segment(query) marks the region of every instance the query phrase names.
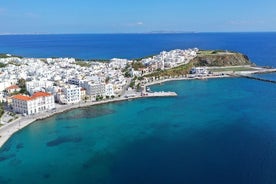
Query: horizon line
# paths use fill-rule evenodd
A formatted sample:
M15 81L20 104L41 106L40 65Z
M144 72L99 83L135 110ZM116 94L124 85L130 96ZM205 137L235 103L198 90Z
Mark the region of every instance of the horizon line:
M78 35L99 34L97 35L104 34L108 35L125 34L191 34L210 33L276 33L276 31L201 31L203 32L199 31L153 31L149 32L118 32L110 33L106 32L98 33L95 32L95 33L73 33L0 33L0 36L11 35Z

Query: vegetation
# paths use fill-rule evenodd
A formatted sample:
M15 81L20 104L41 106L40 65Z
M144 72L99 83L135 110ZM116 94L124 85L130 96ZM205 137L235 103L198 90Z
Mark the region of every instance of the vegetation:
M105 81L106 85L110 80L110 77L108 77L110 76L106 77Z
M252 71L256 70L256 69L248 67L224 67L222 68L223 67L219 68L210 69L211 72L221 72L232 71L236 72L234 71Z
M16 66L20 66L21 64L14 61L11 61L7 64L15 65Z
M110 62L110 60L106 59L87 59L75 58L76 62L81 62L79 61L83 62L87 61L96 62Z
M141 81L145 78L142 76L137 78L137 79Z
M97 95L96 97L96 101L98 101L103 100L103 96Z
M20 80L19 78L17 84L21 89L19 93L25 94L29 95L28 94L26 87L26 80L22 78Z
M49 65L49 64L46 59L42 58L44 59L40 59L40 61L41 61L47 65Z
M0 58L8 58L12 57L23 58L22 56L13 55L9 55L5 54L1 53L3 54L0 54Z
M141 84L139 82L136 86L136 91L139 92L142 90Z
M132 80L129 86L129 87L134 88L135 84L135 80Z
M207 51L199 51L197 57L196 57L190 62L193 62L194 66L235 66L246 65L250 65L252 64L247 56L242 54L233 52L216 50L215 51L211 50Z
M199 50L197 54L201 56L208 55L222 54L229 53L233 53L235 52L224 50Z
M110 62L110 60L106 59L89 59L86 61L99 62Z
M152 77L169 76L177 76L189 74L189 73L193 66L193 63L190 62L190 63L178 66L178 67L173 68L165 70L160 70L160 69L153 73L147 75L144 77Z
M7 66L6 64L2 63L0 63L0 68L3 68Z
M124 77L128 77L127 78L131 77L131 75L127 70L124 75Z
M91 63L83 61L78 61L74 64L81 66L82 67L90 67L91 65Z
M142 58L136 58L132 60L140 61L144 59L151 58L156 55L148 55L150 56L140 57Z
M126 66L122 71L122 72L126 72L130 70L130 65L128 63Z
M140 62L134 62L132 63L132 67L134 70L138 70L140 68L144 68L145 66Z
M4 113L4 103L1 102L0 105L0 119Z

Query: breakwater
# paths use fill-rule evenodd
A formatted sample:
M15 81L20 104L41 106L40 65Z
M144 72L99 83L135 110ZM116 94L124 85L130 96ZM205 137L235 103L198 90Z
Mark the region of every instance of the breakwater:
M231 76L238 77L246 78L260 81L272 83L276 84L276 81L275 80L267 79L262 78L249 75L245 75L235 74L230 74Z

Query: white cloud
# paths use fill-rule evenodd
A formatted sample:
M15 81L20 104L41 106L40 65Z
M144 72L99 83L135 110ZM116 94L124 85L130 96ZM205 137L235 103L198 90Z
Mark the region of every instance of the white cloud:
M136 22L127 24L126 25L130 27L135 27L142 26L145 24L141 21Z
M139 26L144 25L144 23L140 21L141 22L138 22L135 24Z

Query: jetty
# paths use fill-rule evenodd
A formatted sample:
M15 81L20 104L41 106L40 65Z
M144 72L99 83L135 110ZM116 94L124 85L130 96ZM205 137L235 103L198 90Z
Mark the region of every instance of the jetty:
M235 74L228 74L229 76L238 77L250 79L255 80L266 82L272 83L276 84L276 80L266 79L263 78L250 75Z
M177 96L177 93L173 92L166 92L160 91L162 92L156 92L146 93L145 96L148 97L172 97Z

